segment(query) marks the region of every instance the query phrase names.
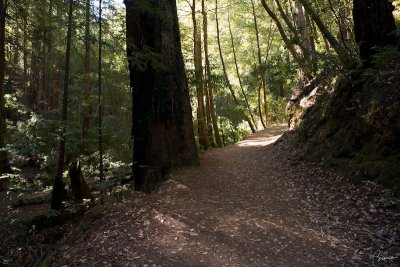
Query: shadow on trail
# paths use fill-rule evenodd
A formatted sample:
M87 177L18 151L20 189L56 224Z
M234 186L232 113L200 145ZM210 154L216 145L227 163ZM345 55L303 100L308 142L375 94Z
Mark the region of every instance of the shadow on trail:
M272 144L288 129L284 126L278 126L254 134L233 146L207 151L201 158L201 167L187 169L174 174L173 178L180 181L189 189L183 190L161 191L158 195L168 213L186 229L177 231L176 224L164 230L155 243L165 257L162 266L315 266L322 266L334 261L340 254L341 241L337 238L321 231L309 222L302 212L302 206L289 182L287 170L291 167L284 164ZM177 240L173 237L181 231L181 235Z
M330 190L336 190L335 183L336 175L311 164L292 164L284 150L272 144L286 131L286 126L277 126L257 133L232 146L207 151L201 155L201 166L183 169L175 172L159 191L150 195L133 195L122 203L109 208L111 213L103 223L83 240L72 245L75 254L94 265L123 266L169 266L174 267L205 266L347 266L355 258L353 254L359 246L351 232L350 239L345 226L360 229L358 221L339 224L339 219L343 221L349 218L347 211L357 215L357 201L348 200L348 205L340 208L342 218L333 216L338 216L336 200L328 202L327 197L336 197ZM347 194L353 197L358 190L346 184L341 188L350 188ZM57 262L63 265L72 263L64 258ZM321 186L322 191L312 191ZM370 262L367 254L364 262Z

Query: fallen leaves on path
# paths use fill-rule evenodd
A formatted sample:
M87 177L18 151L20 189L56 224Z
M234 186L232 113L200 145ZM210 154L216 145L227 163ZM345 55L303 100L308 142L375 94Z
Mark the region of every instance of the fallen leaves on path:
M378 188L365 185L353 185L345 178L321 165L290 160L286 148L272 144L287 128L275 127L251 136L234 146L207 151L201 157L201 167L183 169L172 174L170 181L164 184L157 193L147 195L133 192L119 203L109 202L90 211L79 225L72 226L70 233L59 243L54 266L96 265L103 266L338 266L399 264L400 251L399 226L399 201L392 197L385 196L385 192Z

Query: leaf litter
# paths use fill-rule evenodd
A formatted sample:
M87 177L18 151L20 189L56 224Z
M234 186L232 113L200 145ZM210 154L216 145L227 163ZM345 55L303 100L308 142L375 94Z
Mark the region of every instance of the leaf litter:
M284 145L270 142L287 130L285 126L278 126L257 133L233 146L210 150L201 155L201 166L182 169L173 173L168 181L155 193L148 195L132 192L119 203L108 202L96 209L101 211L102 216L96 220L89 220L91 210L82 221L88 225L80 235L73 234L76 226L59 242L53 266L98 265L103 266L372 266L398 266L400 262L400 201L393 196L387 198L387 191L377 186L352 184L348 178L339 175L333 170L320 164L293 160Z

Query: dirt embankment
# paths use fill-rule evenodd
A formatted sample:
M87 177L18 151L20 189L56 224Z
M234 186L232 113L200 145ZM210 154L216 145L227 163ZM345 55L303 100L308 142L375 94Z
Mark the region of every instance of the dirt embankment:
M315 161L323 161L335 166L346 175L351 175L354 182L358 183L368 181L375 181L399 193L400 189L400 71L373 71L369 73L354 71L340 79L336 88L332 94L324 94L319 96L316 104L307 111L300 126L290 138L295 144L302 157Z

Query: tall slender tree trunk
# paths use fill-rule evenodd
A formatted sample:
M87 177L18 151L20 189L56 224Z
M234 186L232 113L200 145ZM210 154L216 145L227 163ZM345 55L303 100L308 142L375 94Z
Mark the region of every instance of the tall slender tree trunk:
M241 89L242 94L244 98L246 106L247 109L253 124L254 124L256 129L257 129L257 124L254 118L253 113L249 104L243 85L240 73L239 68L237 61L237 57L236 52L233 35L232 28L231 29L230 15L228 15L228 25L230 36L232 48L232 50L234 58L234 62L237 76L239 81L239 85Z
M300 39L300 42L303 46L304 51L305 55L304 56L306 60L310 61L312 60L312 56L314 52L313 50L314 46L311 42L310 33L311 28L308 25L305 10L304 12L303 7L301 4L299 0L296 0L295 3L296 13L295 17Z
M39 106L45 109L49 109L53 107L51 105L53 94L52 82L53 78L53 59L52 55L53 45L53 12L54 0L50 0L48 7L45 14L47 18L43 20L43 40L41 56L43 61L41 63L41 88L39 98L40 103Z
M306 38L308 39L309 47L309 53L311 54L311 58L313 62L313 72L315 72L317 67L316 63L315 65L316 45L316 41L315 41L317 37L316 38L315 32L313 28L313 24L311 19L309 15L307 13L306 15L306 20L307 36Z
M201 148L208 149L210 145L208 138L207 132L205 111L204 98L204 87L203 76L202 55L201 32L198 27L197 23L196 14L196 0L193 0L191 8L192 10L193 34L194 50L195 79L197 99L197 115L198 129L199 141Z
M300 50L303 55L302 56L304 61L307 66L308 72L314 76L317 67L314 61L314 44L310 41L312 41L311 34L311 27L308 27L309 23L307 23L306 13L303 9L303 7L299 1L300 0L295 0L294 6L295 10L295 14L294 17L297 28L299 43L301 46ZM309 79L307 77L306 73L300 70L300 82L304 84L308 83Z
M90 101L91 85L91 66L90 62L91 58L90 53L90 14L91 0L86 0L85 17L85 43L84 66L84 83L83 102L82 125L82 152L88 152L88 145L89 133L90 121L91 105Z
M26 12L23 17L23 75L22 80L23 90L24 100L26 100L28 94L27 95L28 83L28 48L27 50L28 42L28 34L27 23L28 15ZM26 101L26 102L24 101L26 103L28 102Z
M102 111L103 113L102 104L103 106L102 99L102 0L99 0L99 40L98 63L98 131L99 153L99 176L101 183L104 179L103 174L103 143L102 120Z
M17 44L14 49L13 54L13 65L17 66L19 63L19 57L20 37L20 33L18 29L14 34L14 43Z
M205 84L207 85L207 89L209 104L208 102L209 112L211 116L212 127L216 144L218 147L222 147L223 145L219 130L217 117L214 105L213 84L210 82L212 74L211 75L211 70L209 58L208 47L208 20L206 8L204 0L202 0L203 27L204 49L206 75Z
M280 13L282 18L290 30L292 35L296 36L298 35L298 31L294 24L293 23L289 18L289 17L283 8L280 2L280 0L275 0L275 2L278 8L279 13ZM294 14L296 14L295 12Z
M49 27L49 21L51 21L51 16L48 11L46 14L47 18L43 20L42 42L41 49L39 57L41 57L41 78L40 101L39 105L42 109L46 110L49 108L49 104L47 100L49 96L50 95L48 91L49 87L48 85L49 81L48 76L50 66L49 65L49 57L47 48L51 45L48 43Z
M55 88L54 83L54 57L53 46L54 48L54 41L53 30L54 32L53 23L54 25L53 18L54 0L50 0L48 18L49 16L48 29L47 36L48 36L46 53L47 55L48 68L47 71L46 92L47 94L46 98L47 106L50 109L56 108L56 107L53 102Z
M322 20L310 3L309 0L299 0L299 1L315 23L324 37L325 37L337 54L340 61L345 68L349 68L353 67L355 63L354 60L348 52L333 35L329 30L325 23Z
M69 89L70 67L70 60L71 48L72 34L73 12L73 0L69 0L68 23L67 39L66 50L66 59L65 64L64 85L63 95L62 110L62 129L61 136L60 140L59 153L56 176L54 182L51 209L58 210L60 209L62 202L66 197L66 192L64 188L64 182L62 181L62 177L64 169L65 153L66 136L66 132L68 109L68 93Z
M218 0L215 0L215 17L216 21L217 39L219 54L224 75L226 83L233 99L236 105L240 106L240 105L239 101L235 95L233 88L229 80L224 59L223 56L220 38L219 24L218 13ZM245 113L244 115L245 119L248 123L252 133L256 133L256 129L250 119Z
M256 37L257 49L257 55L260 71L260 81L263 94L264 106L265 123L263 124L264 128L268 127L269 121L268 123L269 118L268 113L268 108L267 97L266 84L263 67L262 60L260 42L258 26L257 18L255 9L255 5L254 0L251 0L253 16L254 25ZM261 97L260 95L259 93L259 97Z
M51 104L52 108L56 108L59 107L60 97L59 97L61 92L57 89L61 87L61 86L63 78L62 74L57 72L53 72L53 75L52 88L53 86ZM55 31L51 34L53 34L54 43L59 44L63 42L63 39L60 33L56 31ZM58 53L53 53L52 62L54 66L58 67L61 63L61 59L58 55ZM55 11L56 13L56 17L58 18L62 17L63 10L60 4L54 4ZM56 28L61 27L63 27L62 21L60 20L55 20L54 23Z
M7 0L0 0L0 149L3 149L4 145L4 124L5 120L4 109L4 92L5 70L6 65L5 56L5 27L6 23L7 5ZM4 159L5 157L4 152L0 151L0 176L3 172L4 164Z
M257 106L260 119L261 122L264 129L266 129L265 120L263 118L262 103L262 97L261 92L262 88L262 84L260 81L257 91Z
M293 58L299 66L304 73L306 73L307 76L310 80L312 77L312 75L308 73L307 67L306 66L301 55L299 55L295 48L293 40L287 35L283 26L276 14L274 13L266 1L267 0L261 0L261 2L268 15L269 15L274 22L277 27L282 39Z
M210 99L209 85L206 80L208 78L207 74L207 70L205 70L204 73L204 86L205 100L205 104L206 124L206 128L207 138L210 146L212 147L216 147L216 143L214 138L213 129L213 125L211 112Z
M135 189L147 192L153 191L161 181L163 181L171 169L188 165L199 164L199 160L196 147L193 131L192 115L187 80L185 75L184 64L181 48L176 4L175 0L148 0L151 10L134 0L125 0L126 10L127 38L127 51L130 73L130 83L132 90L132 130L134 147L133 152L133 173L135 181ZM155 56L159 59L158 64L150 64ZM136 59L141 59L140 63Z
M208 51L206 51L205 47L206 45L204 41L207 41L207 37L204 34L204 15L203 17L203 36L204 58L204 66L202 74L203 78L203 90L205 98L205 109L206 125L206 129L207 139L211 147L216 147L216 145L213 133L213 127L211 111L210 102L210 95L209 86L210 84L208 80L209 78L207 67ZM205 12L204 0L202 0L202 15L204 11ZM207 52L207 57L206 55Z
M347 18L351 15L348 11L347 5L349 5L348 1L342 2L344 1L338 1L338 13L337 18L339 27L338 38L340 40L341 44L347 48L349 48L347 44L350 38L348 27L346 22Z

